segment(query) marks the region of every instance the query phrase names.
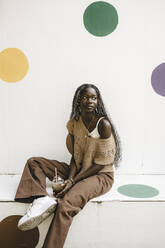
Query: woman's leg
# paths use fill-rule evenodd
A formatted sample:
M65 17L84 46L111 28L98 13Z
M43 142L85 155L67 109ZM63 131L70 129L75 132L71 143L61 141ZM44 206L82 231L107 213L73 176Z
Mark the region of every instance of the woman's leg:
M49 197L46 188L46 176L51 180L53 179L55 172L55 168L57 168L58 174L64 179L68 177L69 170L69 166L65 163L61 163L55 160L52 160L41 157L33 157L28 160L25 166L20 183L18 187L17 192L15 198L16 201L27 202L33 202L29 207L25 215L19 220L18 224L18 228L24 231L32 229L37 226L43 221L50 215L54 212L57 204L57 201L53 198Z
M64 198L59 199L55 215L52 221L50 226L44 243L43 248L62 248L64 244L65 240L74 216L84 207L89 200L98 196L104 194L110 190L114 181L113 177L115 173L111 172L109 173L102 173L92 176L81 181L76 184L65 194Z
M15 198L16 201L27 202L32 202L35 197L39 196L43 196L48 195L47 191L46 190L46 177L47 177L51 180L52 180L54 176L55 166L57 169L58 173L61 177L65 179L68 177L69 171L69 166L65 163L59 162L55 160L52 160L41 157L33 157L29 159L28 159L23 172L18 188L16 193Z

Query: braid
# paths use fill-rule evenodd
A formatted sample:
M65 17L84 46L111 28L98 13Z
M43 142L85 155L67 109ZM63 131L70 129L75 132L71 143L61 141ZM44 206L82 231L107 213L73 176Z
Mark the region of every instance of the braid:
M112 120L106 110L102 99L101 94L99 90L95 85L91 84L82 84L82 85L78 87L74 95L72 105L72 110L70 115L70 119L74 119L77 121L78 121L81 114L80 105L80 98L83 91L87 88L92 88L96 91L98 99L97 111L97 115L105 117L111 124L112 131L115 139L116 147L116 152L114 161L114 165L116 169L120 167L119 163L120 163L122 158L121 153L121 143L120 138L116 129L115 125L114 125Z

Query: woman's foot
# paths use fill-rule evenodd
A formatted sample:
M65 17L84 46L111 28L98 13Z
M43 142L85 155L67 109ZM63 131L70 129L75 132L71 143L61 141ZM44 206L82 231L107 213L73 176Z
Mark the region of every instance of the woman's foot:
M29 230L34 228L40 224L42 222L49 216L53 213L56 207L57 203L57 201L48 196L43 196L45 197L41 197L34 200L32 204L30 204L26 214L19 220L18 224L18 228L23 231Z

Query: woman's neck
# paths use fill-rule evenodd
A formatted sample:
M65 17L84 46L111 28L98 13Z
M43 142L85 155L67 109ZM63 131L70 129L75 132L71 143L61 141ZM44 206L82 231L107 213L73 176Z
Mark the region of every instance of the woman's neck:
M84 114L82 111L81 115L82 119L88 121L90 121L93 117L94 119L95 113L94 112L88 113L85 112Z

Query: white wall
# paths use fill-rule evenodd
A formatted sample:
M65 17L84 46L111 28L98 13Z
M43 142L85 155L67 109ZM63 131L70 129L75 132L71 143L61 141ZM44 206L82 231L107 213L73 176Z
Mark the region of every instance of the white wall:
M99 204L89 202L79 214L74 217L73 222L68 233L64 248L75 248L79 247L81 248L85 247L94 248L106 247L125 248L164 248L165 239L164 230L164 223L165 219L164 210L164 204L161 202L117 202L103 202ZM12 215L20 215L24 214L28 206L24 204L14 203L0 203L0 220ZM46 234L52 218L51 216L39 226L40 236L39 242L36 248L41 248L43 244ZM90 221L88 220L90 215Z
M164 130L165 122L164 112L165 104L165 98L156 94L151 87L151 73L156 66L165 61L164 49L165 39L164 31L165 21L164 9L165 4L164 0L142 0L127 0L109 1L117 10L119 17L119 23L116 30L111 34L105 37L95 37L87 32L83 24L83 12L92 1L62 0L58 1L30 0L0 0L0 31L1 35L0 46L0 51L9 47L17 47L25 53L29 62L29 71L24 79L16 83L7 83L0 80L0 173L21 173L28 157L35 156L44 156L51 159L69 161L69 155L65 146L65 137L67 133L65 126L70 114L72 99L75 89L82 83L91 82L97 85L101 91L107 107L118 129L123 145L123 161L117 173L122 174L165 174L165 160L163 148L165 147L165 134Z

